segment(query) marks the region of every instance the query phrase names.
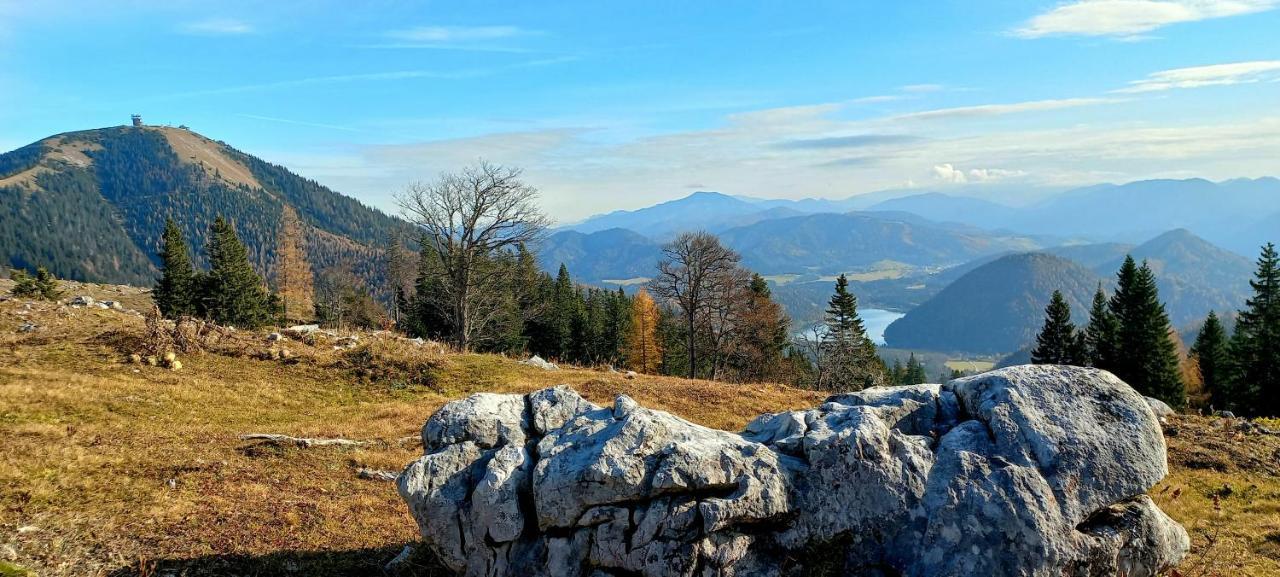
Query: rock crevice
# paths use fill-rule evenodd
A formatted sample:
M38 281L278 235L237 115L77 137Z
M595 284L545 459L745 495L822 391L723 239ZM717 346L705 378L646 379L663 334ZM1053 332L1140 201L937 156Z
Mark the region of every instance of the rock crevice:
M423 427L424 456L408 466L398 479L398 488L419 525L424 542L450 567L467 576L806 575L814 566L837 567L842 575L925 577L975 575L1149 577L1177 563L1190 547L1186 532L1156 507L1144 493L1166 474L1165 446L1156 416L1142 396L1107 372L1069 367L1023 365L935 385L871 389L833 396L815 409L760 415L739 434L705 428L619 396L611 408L592 404L564 386L522 395L478 394L442 407Z

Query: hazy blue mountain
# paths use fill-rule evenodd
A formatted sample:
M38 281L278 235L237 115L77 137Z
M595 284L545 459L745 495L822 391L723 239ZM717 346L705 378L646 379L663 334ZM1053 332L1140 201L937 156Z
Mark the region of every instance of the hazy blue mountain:
M660 245L649 239L630 230L616 228L587 234L575 231L563 231L552 234L539 247L538 256L541 267L554 274L563 262L573 277L581 282L598 283L603 280L622 280L640 277L652 277L660 255Z
M581 222L563 227L563 230L571 230L584 233L590 233L619 228L635 231L655 240L665 240L681 232L693 230L705 230L714 232L743 224L748 224L769 216L776 207L759 205L716 192L696 192L686 197L635 210L621 210L591 217Z
M868 211L887 211L908 212L934 221L963 223L986 228L999 228L1010 223L1019 209L972 197L954 196L936 192L931 192L882 201L869 207Z
M1004 256L968 272L890 326L885 335L889 346L899 348L991 354L1015 351L1030 342L1043 321L1043 312L1053 290L1062 290L1079 322L1085 319L1092 296L1100 277L1092 271L1067 259L1044 253L1022 253Z
M740 253L746 266L765 273L832 273L845 272L887 260L919 266L945 266L968 261L981 256L1012 250L1030 250L1038 247L1034 241L1025 237L995 235L972 228L932 223L911 215L899 218L883 213L849 213L845 214L818 214L762 221L752 225L727 230L720 234L722 240Z
M1239 251L1248 243L1256 243L1262 239L1240 238L1240 232L1280 208L1280 180L1272 178L1230 180L1217 183L1202 179L1138 181L1122 185L1099 185L1069 191L1025 211L1009 227L1018 230L1037 230L1054 233L1087 236L1102 240L1140 241L1173 228L1186 228L1207 239Z
M1160 235L1128 251L1138 261L1146 260L1155 274L1161 298L1175 327L1203 319L1211 309L1222 314L1242 307L1250 292L1249 281L1253 272L1253 263L1247 258L1214 245L1184 229L1176 229ZM1112 278L1123 262L1123 254L1092 268L1099 274Z

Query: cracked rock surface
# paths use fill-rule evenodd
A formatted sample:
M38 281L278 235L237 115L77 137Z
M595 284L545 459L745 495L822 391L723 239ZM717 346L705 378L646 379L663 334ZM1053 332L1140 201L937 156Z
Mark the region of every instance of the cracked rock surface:
M1109 373L1085 368L1040 365L1012 367L941 384L878 388L833 396L816 409L760 415L739 434L705 428L619 396L611 407L595 406L564 386L524 395L478 394L442 407L423 427L424 456L406 467L397 484L420 528L423 541L451 568L466 576L808 576L818 564L834 574L873 577L1019 576L1152 577L1177 563L1190 548L1186 531L1160 511L1144 493L1167 474L1164 442L1157 418L1144 398Z

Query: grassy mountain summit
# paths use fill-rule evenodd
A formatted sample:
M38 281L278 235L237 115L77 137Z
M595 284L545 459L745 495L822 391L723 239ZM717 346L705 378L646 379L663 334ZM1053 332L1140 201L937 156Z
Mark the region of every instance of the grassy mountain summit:
M220 214L234 223L259 271L269 270L275 259L275 240L284 206L293 207L308 230L308 249L314 269L349 263L359 277L376 276L371 260L376 244L393 231L409 231L408 224L293 173L184 128L146 126L102 128L56 135L0 156L0 250L11 267L30 268L42 264L61 277L91 281L149 285L155 277L162 228L167 217L177 221L199 261L203 259L205 235L214 218Z

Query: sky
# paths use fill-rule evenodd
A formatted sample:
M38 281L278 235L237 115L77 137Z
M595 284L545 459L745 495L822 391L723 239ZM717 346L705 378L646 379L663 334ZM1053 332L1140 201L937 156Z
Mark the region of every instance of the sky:
M1280 174L1280 0L948 0L909 2L666 1L450 2L284 0L249 2L0 0L0 149L8 150L59 132L124 124L134 112L150 124L185 125L392 213L397 212L395 196L413 181L428 181L481 159L522 168L550 217L564 223L609 210L637 208L702 190L769 198L844 197L885 189L1030 191L1151 178L1238 178Z

